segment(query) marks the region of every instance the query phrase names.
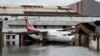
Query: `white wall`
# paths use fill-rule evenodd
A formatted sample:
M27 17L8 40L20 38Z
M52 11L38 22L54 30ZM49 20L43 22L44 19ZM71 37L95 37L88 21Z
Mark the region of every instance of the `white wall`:
M89 45L90 49L95 50L97 50L97 38L95 42L92 38L91 36L90 38Z
M58 16L28 16L29 22L30 20L32 24L35 25L58 25L58 26L54 28L58 28L57 27L61 28L61 26L66 25L66 26L69 25L77 25L79 23L85 22L89 22L93 21L100 20L100 17L68 17L62 16L64 17ZM2 17L3 23L3 27L2 32L10 32L8 31L12 32L10 31L15 32L25 32L28 31L24 28L10 28L9 25L25 25L25 20L23 20L25 16L18 16L17 18L13 16L0 16L1 19ZM8 19L10 20L5 20L4 21L5 17L10 17ZM43 26L36 26L39 28L43 28ZM21 20L16 20L16 19L20 19ZM49 28L53 28L51 27L46 27Z
M28 16L27 15L28 19L36 21L49 21L47 20L52 21L83 21L81 22L87 21L91 21L100 20L100 17L73 17L61 16ZM6 17L7 18L10 20L23 19L27 16L0 16L0 17L3 21Z

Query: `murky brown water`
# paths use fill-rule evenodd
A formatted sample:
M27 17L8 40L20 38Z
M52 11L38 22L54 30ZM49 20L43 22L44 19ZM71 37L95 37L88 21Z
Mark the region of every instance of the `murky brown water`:
M0 56L100 56L100 52L96 52L88 50L88 48L74 46L60 45L52 45L44 46L37 44L38 45L25 46L19 47L11 46L7 47L9 46L2 47L0 54Z

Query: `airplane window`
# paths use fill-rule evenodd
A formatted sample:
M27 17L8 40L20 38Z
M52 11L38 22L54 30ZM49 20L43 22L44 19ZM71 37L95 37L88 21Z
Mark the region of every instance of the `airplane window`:
M5 20L8 20L8 18L5 18Z
M73 34L68 34L70 36Z
M96 40L96 36L93 36L92 38L95 42Z

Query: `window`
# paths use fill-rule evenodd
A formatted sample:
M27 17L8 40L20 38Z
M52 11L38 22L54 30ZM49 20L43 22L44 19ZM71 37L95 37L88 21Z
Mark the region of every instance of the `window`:
M10 42L8 41L6 41L6 45L10 45Z
M8 18L5 18L5 20L8 20Z
M72 34L68 34L68 36L74 35Z
M38 28L36 27L38 26L34 25L35 28Z
M62 26L63 29L66 30L66 26Z
M15 45L15 41L14 42L13 40L12 45Z
M96 40L96 36L93 36L92 38L95 42Z
M25 26L23 25L9 25L9 28L12 28L17 29L15 28L19 29L17 28L21 29L19 28L25 28Z
M6 35L6 39L10 39L10 35Z
M12 35L12 39L15 39L15 35Z
M47 29L47 26L44 26L44 29Z

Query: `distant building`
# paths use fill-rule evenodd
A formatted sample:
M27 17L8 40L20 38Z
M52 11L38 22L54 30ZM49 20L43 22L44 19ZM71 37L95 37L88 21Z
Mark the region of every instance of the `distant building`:
M100 10L99 12L100 8L100 2L98 2L94 0L81 0L81 2L78 2L74 4L68 6L70 7L74 10L81 14L81 15L86 16L100 16Z
M23 32L27 32L25 26L25 21L22 19L25 19L25 17L29 17L28 18L32 23L35 28L44 29L51 28L49 29L54 28L65 28L70 27L66 25L66 17L71 16L69 17L74 16L80 16L76 11L69 9L71 8L66 7L62 7L58 6L59 7L53 8L46 7L35 5L26 5L12 6L14 5L10 6L8 5L4 6L6 5L1 5L0 8L0 17L2 20L3 24L2 29L2 34L3 32L2 36L4 41L4 45L8 45L12 46L12 45L16 46L16 45L18 46L24 42L29 40L24 39L27 38L22 35L24 34L17 34Z
M56 28L65 28L70 26L67 25L65 24L67 24L66 21L70 21L71 21L70 17L75 16L75 17L80 16L82 16L76 12L77 11L72 10L68 7L63 7L59 6L54 8L41 6L37 5L26 5L12 6L14 5L10 6L8 5L4 6L6 5L1 5L0 8L0 18L3 20L11 20L24 19L25 16L27 16L29 20L33 20L35 22L32 22L34 26L34 27L39 28L53 28L51 27ZM71 24L68 22L69 25ZM22 24L21 27L23 27Z
M45 7L42 6L28 5L12 6L5 5L7 6L0 6L0 17L2 20L2 25L3 23L2 30L4 38L5 41L8 37L5 35L11 35L10 38L12 42L14 39L12 41L12 36L15 36L15 40L16 38L15 42L16 41L19 40L17 39L22 40L20 39L21 35L15 33L22 32L27 32L25 26L25 20L22 19L25 19L26 16L31 23L32 23L35 28L40 29L53 29L57 28L56 29L60 28L61 30L61 28L65 29L69 29L72 28L79 23L84 22L89 22L93 21L100 20L100 17L81 17L81 15L75 11L68 7L63 7L59 6L55 8ZM7 43L9 42L4 42Z

